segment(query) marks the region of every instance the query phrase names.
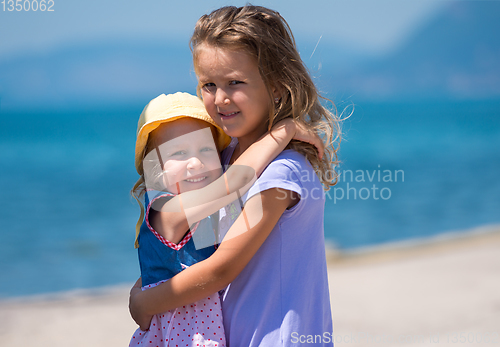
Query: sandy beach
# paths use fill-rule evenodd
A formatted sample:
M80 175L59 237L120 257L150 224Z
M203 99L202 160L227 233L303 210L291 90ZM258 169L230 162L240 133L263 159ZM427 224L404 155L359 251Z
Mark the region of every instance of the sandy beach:
M332 311L334 319L334 333L326 332L325 336L336 340L336 346L375 346L379 345L402 346L419 346L436 345L443 346L500 345L500 226L480 228L463 233L451 234L430 239L387 245L345 253L327 250ZM120 286L90 290L79 290L65 293L18 298L0 301L0 347L17 346L127 346L131 336L136 327L128 313L128 293L131 283ZM312 337L302 336L302 342L310 341Z

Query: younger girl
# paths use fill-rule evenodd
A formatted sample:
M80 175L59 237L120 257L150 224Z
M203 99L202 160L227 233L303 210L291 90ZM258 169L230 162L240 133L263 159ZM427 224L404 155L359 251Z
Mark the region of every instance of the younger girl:
M222 305L225 334L228 345L232 347L265 346L271 347L301 345L307 341L311 346L331 346L332 325L325 255L323 227L324 197L321 190L322 184L327 188L335 184L330 176L336 176L331 166L336 163L336 152L331 146L332 135L339 134L337 118L320 104L317 91L298 53L293 37L285 20L276 12L262 7L249 5L244 7L224 7L200 18L191 40L195 67L204 104L211 117L233 140L222 156L223 164L231 164L248 150L268 129L281 120L291 118L304 122L309 130L324 134L327 149L322 159L309 144L293 143L268 166L243 199L244 206L217 250L207 259L196 263L167 282L145 292L132 288L130 306L131 314L140 326L147 326L151 315L198 300L214 292L225 288Z
M254 169L260 172L285 146L295 133L300 137L300 132L295 131L295 125L290 122L283 122L268 135L264 137L247 152L253 157L243 156L237 161L251 166L240 166L224 174L224 188L218 187L221 182L217 181L222 172L218 150L228 144L229 139L207 114L201 100L186 93L177 93L168 96L162 95L152 100L146 107L140 117L136 145L136 167L141 177L132 191L137 198L145 192L145 216L138 234L139 257L143 283L147 289L158 285L193 264L210 256L217 246L218 235L212 219L207 216L234 199L231 193L247 186L254 174ZM225 342L220 301L217 293L176 310L172 310L154 316L147 332L138 329L132 338L131 345L225 346ZM188 220L194 221L190 232ZM203 207L206 201L211 202L209 207ZM317 139L311 138L312 143Z

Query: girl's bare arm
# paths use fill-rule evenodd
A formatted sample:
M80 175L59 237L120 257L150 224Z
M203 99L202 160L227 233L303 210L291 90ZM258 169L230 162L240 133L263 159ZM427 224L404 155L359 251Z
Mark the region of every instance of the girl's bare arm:
M273 188L251 197L246 203L240 215L230 229L220 246L212 256L205 260L191 266L175 276L168 281L145 291L141 291L139 282L131 291L129 308L132 316L143 330L148 329L152 315L194 302L210 295L226 287L245 267L266 239L285 210L296 202L292 192L288 191L284 198L284 191ZM247 220L251 228L247 230Z
M198 221L214 213L231 202L237 200L237 194L242 195L246 192L274 158L280 154L292 139L303 141L315 145L321 157L323 150L323 143L318 136L290 118L280 122L242 153L232 166L227 170L225 174L204 188L180 194L170 200L161 208L160 214L155 217L163 221L159 232L168 240L175 243L179 243L192 222Z

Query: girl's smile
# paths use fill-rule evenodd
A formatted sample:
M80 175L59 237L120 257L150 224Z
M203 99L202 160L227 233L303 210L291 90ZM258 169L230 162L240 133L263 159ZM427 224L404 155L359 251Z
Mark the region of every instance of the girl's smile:
M228 135L238 138L240 146L244 149L265 133L268 129L268 122L270 110L273 105L265 84L260 74L258 66L254 58L244 52L218 48L207 45L203 45L197 48L196 70L201 88L201 94L206 108L209 114L214 120Z

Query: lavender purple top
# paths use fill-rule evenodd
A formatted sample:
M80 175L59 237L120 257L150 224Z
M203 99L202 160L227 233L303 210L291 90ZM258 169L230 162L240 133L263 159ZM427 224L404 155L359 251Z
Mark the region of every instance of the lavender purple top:
M254 195L271 188L278 188L295 192L300 195L300 201L290 209L285 211L264 243L241 273L225 290L222 303L224 326L228 345L232 347L247 346L273 347L282 346L325 346L334 346L331 337L333 332L326 262L323 224L325 199L321 183L311 166L304 156L292 150L285 150L268 166L246 195L242 197L243 203ZM235 138L222 154L223 167L228 164L237 143ZM307 343L313 336L314 343Z

